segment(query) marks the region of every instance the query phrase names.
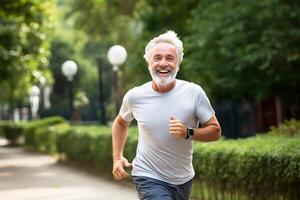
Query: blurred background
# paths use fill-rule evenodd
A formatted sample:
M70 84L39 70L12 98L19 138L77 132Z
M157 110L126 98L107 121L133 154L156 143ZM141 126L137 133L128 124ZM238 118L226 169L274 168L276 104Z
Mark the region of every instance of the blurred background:
M19 121L58 115L78 124L109 124L115 116L123 96L128 89L151 80L146 63L143 58L144 48L148 41L159 34L171 29L178 33L184 44L184 58L178 78L194 82L202 86L211 100L223 130L223 134L228 138L247 137L259 132L268 131L271 126L277 126L287 119L300 119L300 10L299 1L278 0L240 1L179 0L175 2L171 0L84 0L0 0L0 120L12 119ZM115 44L123 45L127 53L126 61L115 72L107 57L108 50ZM62 64L69 60L73 62L69 76L62 72Z

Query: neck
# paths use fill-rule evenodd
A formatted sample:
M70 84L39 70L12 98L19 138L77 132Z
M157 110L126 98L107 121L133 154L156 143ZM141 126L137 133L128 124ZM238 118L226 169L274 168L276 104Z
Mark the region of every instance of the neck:
M175 87L176 81L175 79L173 82L167 85L160 85L158 84L154 81L152 81L152 88L156 91L160 93L164 93L169 91L173 89Z

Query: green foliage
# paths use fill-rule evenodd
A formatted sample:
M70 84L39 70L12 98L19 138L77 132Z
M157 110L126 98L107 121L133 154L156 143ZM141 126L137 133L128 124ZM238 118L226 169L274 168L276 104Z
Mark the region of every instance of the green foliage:
M90 145L93 140L93 136L97 133L84 130L86 129L80 128L72 127L67 133L60 138L60 142L64 142L59 144L59 151L63 152L69 158L74 160L85 161L91 161L92 157L90 150Z
M88 116L96 115L94 111L98 104L98 91L94 89L98 78L95 58L100 55L105 56L110 46L114 44L121 44L127 49L128 58L122 69L123 77L120 81L124 91L151 79L143 57L145 45L152 37L169 29L174 29L184 41L185 57L177 78L190 80L200 84L213 99L217 101L232 99L238 99L259 100L265 98L279 96L284 102L291 99L297 103L300 99L294 98L298 93L300 83L298 78L299 70L299 39L300 35L299 26L299 1L268 0L240 2L236 0L224 1L213 1L179 0L175 3L171 0L156 1L152 0L132 0L128 1L116 0L91 0L83 1L79 0L65 1L59 0L58 5L60 11L61 21L59 33L52 45L52 56L50 65L55 75L56 82L53 92L53 103L59 107L63 107L68 103L60 99L66 99L67 90L65 78L61 74L61 63L68 59L73 59L78 63L79 71L74 80L77 90L86 91L90 103L82 112ZM113 81L110 65L105 61L106 68L103 73L104 77L105 103L109 106L111 86Z
M195 170L197 175L195 181L204 182L208 187L213 188L213 193L217 193L225 199L229 199L236 198L244 194L249 199L264 199L273 198L278 199L283 198L292 199L296 199L300 178L300 139L276 137L269 135L262 135L251 138L235 140L225 140L213 143L209 143L203 144L199 143L195 144L194 153L194 162ZM198 195L205 196L205 190L198 189ZM207 195L204 199L210 199ZM229 196L225 198L228 194Z
M58 151L58 147L57 145L59 136L69 130L69 124L65 122L58 122L60 123L44 126L37 128L31 136L35 144L34 148L42 152L46 152L52 154L56 154ZM30 145L31 149L34 146ZM29 145L26 146L29 147Z
M148 0L139 1L136 5L132 20L134 25L131 31L133 36L127 38L128 42L126 48L130 54L124 70L125 70L124 76L131 78L125 79L126 86L126 90L135 86L151 80L148 70L147 64L143 58L145 45L154 37L168 30L173 30L177 32L180 38L189 35L187 24L191 16L191 10L197 5L197 1L193 0L184 1L180 0L175 3L171 0L158 1ZM181 73L186 69L181 68L178 75L178 78L184 79L184 73Z
M55 117L51 117L38 120L34 120L27 123L25 125L22 131L23 136L24 134L26 146L33 147L37 145L39 140L37 142L35 134L39 134L41 133L37 133L37 130L42 127L45 127L56 124L63 123L65 122L65 119L61 117L59 117L53 116Z
M96 167L106 172L110 172L112 168L112 144L111 129L107 127L103 127L98 126L97 128L96 126L92 128L94 129L88 129L97 134L93 136L94 140L91 142L90 147L91 154L93 158L94 164L95 162Z
M187 49L186 68L190 71L186 71L190 77L208 87L215 96L221 99L227 98L243 98L258 99L273 96L278 96L286 98L295 96L300 84L298 76L300 72L298 67L300 59L298 54L300 37L299 20L300 15L299 2L295 1L272 0L252 1L242 2L234 0L230 1L201 1L198 5L192 12L192 17L189 24L191 35L184 39Z
M77 108L81 108L87 105L88 105L89 101L89 99L87 97L85 92L84 91L80 91L75 94L74 105Z
M19 141L22 134L22 130L23 130L25 124L23 123L16 123L12 121L0 121L0 135L2 135L8 140L10 145L12 146L19 145Z
M112 147L111 128L104 126L75 126L71 127L65 123L61 123L57 124L45 126L37 128L29 135L30 140L26 139L26 146L35 148L40 151L59 154L65 158L85 163L94 163L96 168L100 169L104 172L110 172L112 167ZM131 162L134 158L137 144L137 128L130 128L125 150L124 149L124 154Z
M106 1L90 0L84 1L74 0L72 1L58 1L58 7L61 12L60 28L51 48L52 55L50 60L50 64L56 80L53 90L52 100L54 107L66 107L67 101L62 101L62 99L67 99L67 86L65 78L62 76L60 67L63 62L68 59L74 60L78 65L78 72L75 77L74 84L74 89L78 91L85 91L90 103L81 111L83 120L94 120L98 114L95 107L99 107L99 90L94 88L98 85L98 72L96 58L105 56L110 46L117 43L121 44L127 48L137 44L131 41L135 40L135 24L130 20L136 0L129 1ZM113 82L113 73L110 65L105 59L103 66L103 75L105 103L108 104L114 99L110 98ZM126 78L120 80L121 83L127 81ZM124 69L132 68L129 64ZM131 61L131 54L127 59ZM63 113L63 108L59 110ZM57 111L57 108L52 109Z
M96 104L98 101L98 90L95 90L95 85L98 85L98 76L97 72L96 55L100 54L98 48L94 50L97 54L91 51L87 52L85 50L86 48L87 36L83 34L81 30L77 29L75 30L71 28L72 21L66 20L64 16L68 9L67 2L64 2L59 4L58 8L61 16L58 28L51 44L51 55L49 59L49 65L55 79L53 90L51 95L52 105L53 105L49 112L64 115L68 112L67 108L68 102L68 81L63 75L61 69L61 64L67 60L72 60L76 62L78 66L78 71L74 77L73 83L74 85L74 95L79 91L84 91L88 99L90 100L88 106L83 109L83 115L89 115L84 117L84 120L95 120ZM86 114L86 110L91 111Z
M5 138L9 140L11 144L11 145L15 145L19 144L19 140L21 136L25 136L26 144L29 146L33 146L39 143L40 142L35 140L35 135L41 133L36 131L40 128L44 128L50 125L66 122L63 118L59 117L50 117L43 119L39 120L35 120L28 122L22 122L4 121L0 121L0 130L1 134L5 136Z
M125 41L126 39L128 27L128 23L130 23L130 16L133 12L136 4L140 0L130 0L125 2L121 0L107 1L109 0L88 0L84 1L76 0L70 1L68 6L69 10L68 9L67 17L72 18L74 23L75 28L85 31L90 36L94 37L94 41L102 41L102 44L113 41ZM120 34L119 30L122 30L122 34Z
M170 0L157 1L153 0L145 0L139 2L138 6L136 7L136 11L135 15L136 19L142 23L143 31L153 34L154 33L161 33L168 30L172 29L173 30L181 35L185 36L188 32L187 23L191 17L191 10L198 4L198 0L179 0L174 3L174 1Z
M0 101L9 102L12 109L15 105L17 100L24 101L28 95L27 92L30 85L34 82L38 82L34 76L33 71L40 71L50 78L52 77L46 69L48 62L47 58L49 54L49 37L53 29L55 21L54 14L55 11L54 0L47 1L25 0L21 0L13 1L5 0L0 3L0 68L0 86L5 88L7 92L0 95ZM51 82L48 78L48 83Z
M51 55L49 59L49 66L55 80L53 87L53 91L51 95L51 101L53 105L48 111L50 114L52 110L56 111L55 113L59 115L62 115L63 108L66 108L68 104L68 86L67 84L68 82L62 73L61 68L62 63L68 60L74 60L75 49L73 47L71 41L66 41L65 37L59 36L55 36L52 41L51 43L51 47L50 49ZM74 81L76 86L78 76L76 75ZM82 67L78 65L77 59L75 61L77 64L79 69L80 68Z
M270 134L274 135L289 136L300 136L300 121L294 120L296 119L293 119L286 121L278 127L271 127L271 129Z
M112 168L112 145L111 128L102 126L75 126L71 128L65 134L59 135L57 142L58 150L59 154L64 154L67 158L78 161L91 162L95 164L95 167L100 169L106 172L110 172ZM135 153L137 142L136 129L131 128L129 131L129 135L124 152L124 154L129 160L133 160Z

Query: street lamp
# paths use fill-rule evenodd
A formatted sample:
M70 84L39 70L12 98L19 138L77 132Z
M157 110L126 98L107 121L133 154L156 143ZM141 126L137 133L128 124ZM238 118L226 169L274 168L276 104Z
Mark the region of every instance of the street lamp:
M97 56L98 75L99 83L99 98L100 116L100 120L101 124L105 125L107 124L106 119L106 111L104 103L104 89L103 82L104 64L104 58L103 56L99 56L98 58Z
M39 77L40 86L41 90L41 107L44 111L44 109L49 109L51 107L50 98L50 94L52 89L51 86L47 85L47 80L44 76L40 76L42 77Z
M45 97L44 99L45 94L46 78L44 76L40 76L39 79L40 86L40 90L41 96L40 94L41 98L41 103L40 107L41 109L39 110L43 110L45 107L45 103L44 103L45 101Z
M50 95L52 91L52 87L50 86L46 86L44 89L44 107L45 109L49 109L51 107L50 96Z
M40 89L36 86L32 86L29 91L29 97L30 107L32 119L36 119L38 115L37 115L39 107L39 101Z
M72 81L74 76L77 72L77 65L74 61L70 60L63 62L61 69L62 67L62 72L63 74L67 79L69 83L69 97L70 115L70 120L72 120L73 113L74 109L74 98L73 89L73 85Z
M44 109L45 107L45 89L47 81L45 77L43 76L42 72L38 71L36 71L36 70L32 72L32 74L36 79L37 80L39 81L39 86L38 86L40 90L39 109L39 115L41 118Z
M119 68L119 66L123 64L125 61L127 57L127 53L125 48L123 46L119 45L114 45L108 50L107 57L110 63L113 67L113 71L115 72L115 94L116 114L118 114L120 106L120 102L119 100L121 91L119 82L120 83L119 79L121 78L121 74Z

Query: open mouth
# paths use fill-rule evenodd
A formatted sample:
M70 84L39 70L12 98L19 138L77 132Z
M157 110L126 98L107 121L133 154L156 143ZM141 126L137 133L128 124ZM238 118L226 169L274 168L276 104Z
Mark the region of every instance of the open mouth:
M171 72L171 70L167 69L158 69L157 68L156 73L163 76L169 75Z

